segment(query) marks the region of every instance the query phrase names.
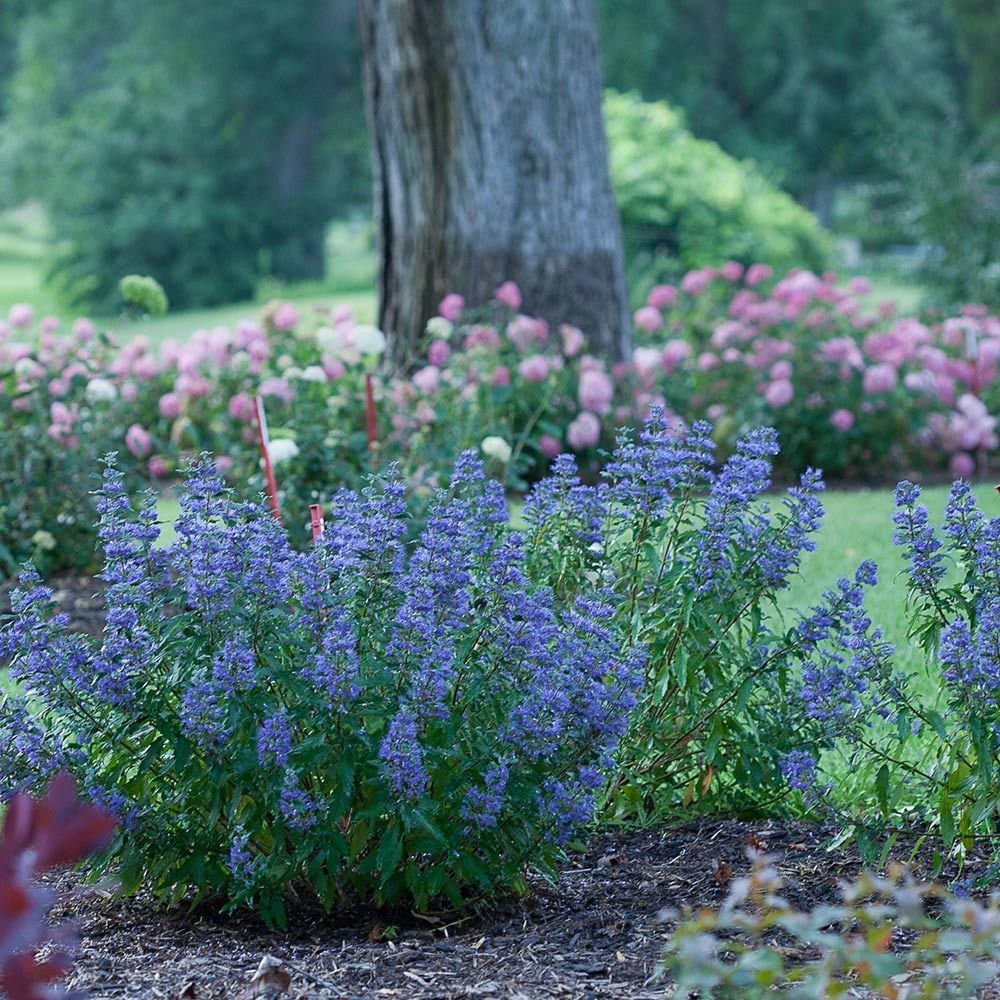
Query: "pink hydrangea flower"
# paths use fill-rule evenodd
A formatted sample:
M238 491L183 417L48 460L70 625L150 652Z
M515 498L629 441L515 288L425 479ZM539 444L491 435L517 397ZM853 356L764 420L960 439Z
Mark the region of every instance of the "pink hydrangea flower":
M539 445L540 449L545 456L551 459L559 455L562 451L562 443L552 435L544 434L539 437Z
M774 363L771 367L769 374L773 380L785 380L790 379L793 371L792 363L787 360L781 360Z
M962 452L958 452L952 456L949 465L951 474L960 478L970 478L974 475L976 468L975 461L969 454Z
M453 323L458 321L464 308L465 302L464 298L460 295L453 293L449 293L441 301L438 308L439 315L445 319Z
M588 369L580 373L578 392L578 401L583 410L598 414L605 415L610 411L614 394L614 387L607 373L599 369Z
M872 289L872 284L866 277L860 276L856 276L850 280L848 287L851 293L855 295L864 295L870 293Z
M520 309L522 304L522 297L521 292L518 286L515 282L509 280L502 283L494 292L494 299L499 303L505 305L514 310Z
M51 334L55 332L60 325L60 320L58 316L48 315L41 319L39 325L39 329L42 334Z
M287 302L281 302L274 310L272 317L272 322L277 329L284 330L292 329L297 326L299 319L299 314L295 306Z
M164 479L168 477L170 473L170 466L166 458L158 454L150 456L148 460L147 465L150 474L156 478L160 479Z
M440 369L436 366L432 365L428 365L414 373L412 377L412 382L415 387L423 393L429 395L434 393L437 389L440 383Z
M571 448L576 451L581 451L597 445L600 439L601 426L598 418L593 412L585 411L577 415L567 429L567 440Z
M672 306L676 303L677 297L677 290L675 286L668 284L661 284L653 287L647 297L646 305L654 309L659 310Z
M96 335L96 328L94 324L90 319L83 317L79 317L74 322L72 328L73 335L78 342L82 344L90 341Z
M772 407L781 407L788 404L794 396L794 389L790 380L786 379L778 379L771 382L766 386L763 394L765 402Z
M702 293L708 286L714 274L713 270L708 268L704 268L687 272L682 279L681 286L682 290L689 295L696 296Z
M745 276L745 284L752 286L762 283L774 275L773 269L765 264L757 263L750 266L747 270Z
M502 387L510 384L510 369L505 365L498 365L492 372L490 378L490 385L496 387Z
M523 359L518 366L518 373L525 381L536 383L544 381L548 377L549 371L549 364L547 360L543 355L535 354Z
M135 382L129 381L122 384L120 388L120 392L121 398L127 402L133 401L138 398L139 392L138 386Z
M890 364L880 363L867 368L863 378L863 388L866 393L877 393L888 392L894 389L897 383L897 372Z
M652 378L662 367L662 351L656 348L638 347L633 350L633 363L636 371L642 378Z
M239 421L248 422L254 418L255 412L255 407L252 398L246 392L240 392L230 398L227 409L232 418Z
M744 267L741 262L729 260L721 268L719 273L726 281L735 282L740 280L744 273Z
M276 377L271 377L262 380L259 387L259 392L261 396L273 396L278 398L287 403L291 401L293 395L291 386L287 379Z
M169 392L160 397L158 404L158 408L161 415L166 419L170 420L174 419L180 415L182 408L182 399L177 393Z
M633 319L636 326L648 332L653 332L660 329L663 325L663 317L659 310L651 306L647 305L640 308L635 312Z
M133 423L127 430L124 438L125 443L129 450L135 457L140 458L146 455L150 452L152 442L151 437L147 430L137 423Z
M690 356L692 352L692 348L686 341L679 339L672 339L667 342L663 349L661 360L665 371L669 373Z
M577 327L567 324L562 324L559 330L562 343L563 354L567 357L574 357L581 351L585 343L585 338L583 332Z
M451 350L449 344L443 340L435 340L431 344L428 350L428 360L431 364L439 367L445 365L448 361L451 354Z
M494 327L486 325L477 324L470 329L464 340L464 346L467 350L479 347L491 349L500 346L500 335Z
M524 315L519 314L507 326L507 334L510 340L521 350L525 350L534 345L543 344L547 338L548 326L544 321Z
M343 361L329 354L323 354L321 358L321 366L329 381L333 381L344 375L346 368Z
M34 310L31 305L24 303L16 303L9 308L8 319L11 325L16 328L23 328L31 325L34 319Z
M845 432L851 429L855 422L855 417L852 411L845 408L838 408L831 414L830 421L833 427L840 431Z

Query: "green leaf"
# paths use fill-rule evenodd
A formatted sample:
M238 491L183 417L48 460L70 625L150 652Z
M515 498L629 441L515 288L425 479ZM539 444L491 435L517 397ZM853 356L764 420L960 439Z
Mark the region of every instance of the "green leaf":
M875 788L876 798L883 815L887 817L889 813L890 773L887 764L882 764L876 776L875 783Z
M397 825L393 822L382 836L375 854L375 866L380 873L380 887L385 885L397 870L403 854L403 847Z

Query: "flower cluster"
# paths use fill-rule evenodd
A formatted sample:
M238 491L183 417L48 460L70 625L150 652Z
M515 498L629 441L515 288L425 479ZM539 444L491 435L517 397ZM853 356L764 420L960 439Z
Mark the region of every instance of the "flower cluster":
M524 863L549 868L567 837L593 815L608 763L624 732L642 677L643 649L621 627L602 588L582 589L567 600L529 576L526 540L508 527L505 496L474 453L466 453L429 507L426 527L408 544L402 483L373 481L363 494L341 490L319 543L297 552L268 509L233 497L207 456L188 472L173 544L155 548L157 529L149 502L130 505L119 473L109 465L99 497L108 615L104 636L96 640L67 631L65 618L51 613L48 590L25 572L12 617L0 631L0 655L9 655L11 683L1 715L21 733L1 766L7 785L42 776L58 757L128 818L116 856L127 883L256 905L268 921L281 922L287 884L303 883L329 906L347 889L377 901L451 899L521 882Z
M770 270L756 265L744 271L732 262L720 268L704 268L686 275L680 287L657 285L633 319L648 343L638 348L628 369L636 401L658 397L688 419L704 413L715 422L739 427L760 423L774 424L782 437L784 467L795 471L812 464L835 476L873 478L904 462L921 469L949 464L955 475L970 476L997 445L998 365L1000 358L1000 320L979 305L966 306L959 316L925 320L897 316L892 302L866 307L871 285L859 277L842 286L833 273L820 276L798 269L773 283Z
M784 759L785 778L791 787L811 786L825 763L816 750L830 750L845 754L854 781L870 782L872 804L877 807L870 815L850 819L863 834L860 845L871 844L872 828L880 822L891 825L917 815L939 834L944 847L962 858L976 835L993 832L993 821L1000 804L1000 787L995 768L1000 742L1000 517L984 517L968 483L959 479L951 489L940 530L933 525L917 485L904 481L897 486L893 536L904 562L907 591L908 636L925 655L925 670L898 669L893 661L893 649L865 611L865 589L877 583L876 568L863 562L852 580L842 579L794 629L801 667L798 696L808 717L823 727Z
M646 685L619 758L618 773L609 805L615 815L687 813L696 802L706 808L745 806L782 792L784 763L802 740L815 740L818 726L791 696L790 669L798 653L798 637L781 635L769 626L766 611L797 569L822 516L820 476L808 471L775 510L766 499L776 442L773 430L752 431L736 443L734 453L716 469L710 425L698 424L688 430L656 406L638 435L623 433L598 485L583 485L569 455L558 458L552 476L537 485L525 502L532 572L569 596L583 580L602 583L613 597L619 617L648 649Z
M328 500L332 482L360 488L367 473L397 461L411 486L412 507L418 513L462 449L480 449L491 474L510 487L527 490L563 450L574 453L591 478L622 427L638 427L655 405L689 426L707 418L724 454L749 426L775 426L784 445L777 464L780 477L792 480L808 467L824 468L828 476L871 480L898 468L950 469L966 477L986 464L997 443L995 414L1000 403L1000 320L976 305L945 319L898 317L890 303L868 308L869 284L797 270L778 279L766 265L730 263L689 272L677 285L656 285L634 317L639 343L631 357L614 365L587 351L586 332L527 314L517 285L505 281L489 303L472 308L457 294L446 295L402 376L387 367L385 335L341 307L302 314L288 302L271 303L257 320L195 331L184 341L168 339L156 346L140 335L121 343L81 319L65 334L54 316L36 322L30 306L15 307L0 332L0 415L15 431L0 444L0 526L16 543L9 557L0 551L7 573L25 556L51 569L71 551L92 555L86 540L92 513L80 486L41 493L31 487L59 462L79 462L81 473L60 481L86 483L84 467L109 450L120 450L124 462L154 478L169 478L187 457L208 449L232 484L252 498L265 487L256 435L254 396L263 397L272 431L269 459L277 468L283 511L297 544L308 542L308 505ZM27 481L15 471L35 468Z

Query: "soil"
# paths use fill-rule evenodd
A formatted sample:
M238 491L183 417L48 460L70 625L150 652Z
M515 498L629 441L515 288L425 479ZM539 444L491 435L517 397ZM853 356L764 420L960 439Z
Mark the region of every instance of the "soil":
M663 911L719 905L733 880L748 870L747 848L765 849L786 881L784 896L799 909L838 900L838 882L856 875L864 865L853 846L827 849L835 830L816 823L721 819L656 830L606 831L595 836L586 851L570 855L555 885L536 881L528 897L501 899L464 916L385 913L362 908L330 915L305 907L293 911L288 931L270 931L254 915L159 907L146 895L120 899L111 883L91 885L66 872L54 879L62 898L53 914L57 921L75 919L82 939L69 985L98 998L146 997L174 1000L276 998L490 998L514 1000L533 998L624 998L640 1000L672 996L672 987L658 976L658 964L673 924ZM102 614L98 580L69 573L52 581L57 599L77 629L100 631ZM921 849L912 864L918 876L931 878L929 848ZM903 838L891 857L907 861L915 841ZM983 871L984 857L970 860L966 875ZM268 974L251 983L266 955ZM990 987L979 996L1000 998L1000 990ZM872 995L852 989L850 996Z

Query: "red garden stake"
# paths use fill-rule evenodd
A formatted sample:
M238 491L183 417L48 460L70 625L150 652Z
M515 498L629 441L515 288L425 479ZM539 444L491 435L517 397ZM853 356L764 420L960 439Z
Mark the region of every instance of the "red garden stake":
M373 376L369 373L365 374L365 400L366 426L368 446L371 457L371 462L374 468L375 462L375 452L377 445L377 419L374 396L373 383Z
M269 503L273 514L278 521L283 522L277 495L277 488L269 448L269 438L263 400L260 395L255 395L254 402L259 445L264 466Z
M309 508L313 542L314 544L318 544L324 532L324 521L323 508L321 504L311 504Z

